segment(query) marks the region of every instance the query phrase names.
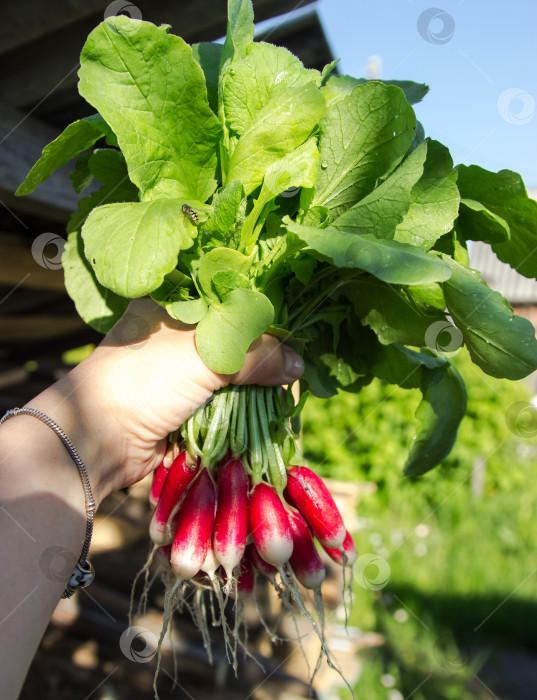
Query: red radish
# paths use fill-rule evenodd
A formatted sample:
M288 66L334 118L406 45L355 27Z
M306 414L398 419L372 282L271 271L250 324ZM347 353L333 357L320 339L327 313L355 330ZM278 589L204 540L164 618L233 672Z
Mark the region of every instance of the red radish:
M240 563L240 572L237 581L237 593L243 597L252 593L255 583L255 574L251 564L247 556L245 556Z
M201 567L201 572L205 572L208 576L211 582L215 576L215 573L219 567L220 563L216 557L214 553L213 548L210 541L209 542L205 559Z
M245 550L247 533L248 513L248 478L243 464L240 459L233 459L222 466L218 471L217 482L218 491L216 516L213 537L213 546L215 555L224 568L228 579L232 578L234 569L240 562Z
M161 546L156 550L156 559L159 564L163 569L170 570L171 568L170 563L171 545L167 545Z
M249 522L252 535L257 550L263 559L277 568L283 566L290 558L293 548L293 542L286 511L278 494L274 488L266 483L262 482L255 486L250 497L249 508Z
M164 466L164 462L161 462L159 466L154 470L149 497L150 505L155 508L160 497L164 482L168 473L168 469Z
M346 529L342 517L328 489L322 480L310 469L302 466L289 468L287 486L285 492L286 499L299 510L312 529L314 534L323 546L334 548L339 548L345 539Z
M258 552L254 544L249 544L246 549L247 555L249 559L255 568L262 574L271 580L277 572L278 573L277 569L266 561L264 561Z
M330 557L338 564L343 565L343 552L346 557L345 566L352 566L355 562L357 558L357 552L355 544L351 536L347 531L344 541L340 548L334 548L324 547L325 550Z
M182 452L174 461L168 470L162 489L158 503L151 520L150 527L150 536L154 543L161 545L169 544L171 541L170 535L167 531L166 525L175 507L188 486L196 475L197 471L190 468L186 462L186 453Z
M298 511L288 511L287 515L292 532L293 540L293 552L290 558L289 562L297 580L304 586L311 589L318 589L325 578L325 568L316 548L308 525L302 516Z
M211 476L206 468L203 468L188 490L180 510L180 518L173 542L170 561L176 577L182 579L190 579L201 569L206 557L214 524L216 500L216 488Z

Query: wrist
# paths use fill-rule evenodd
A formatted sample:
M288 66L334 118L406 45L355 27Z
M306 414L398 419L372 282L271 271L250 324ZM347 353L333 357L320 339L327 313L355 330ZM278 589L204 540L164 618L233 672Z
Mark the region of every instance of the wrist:
M97 506L112 489L110 485L110 476L120 462L121 441L110 422L104 418L108 415L92 390L92 378L79 366L67 375L26 404L26 407L37 409L57 423L74 446L87 470L95 502ZM47 444L51 450L53 445L55 458L61 462L66 462L70 471L74 473L78 488L84 502L82 485L76 467L60 439L49 427L41 423L41 428L47 432ZM34 417L26 416L29 435L35 432L40 421ZM23 416L17 416L16 421L22 420ZM39 433L43 440L43 431Z

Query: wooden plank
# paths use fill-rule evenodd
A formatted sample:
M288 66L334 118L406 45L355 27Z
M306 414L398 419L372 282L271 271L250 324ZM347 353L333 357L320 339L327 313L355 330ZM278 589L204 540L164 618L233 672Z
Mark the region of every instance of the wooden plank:
M58 130L1 102L0 104L0 198L8 207L41 215L56 221L66 221L68 214L76 208L79 197L72 189L68 174L73 167L66 166L58 171L47 181L38 187L34 194L16 199L13 194L40 155L43 147L58 135Z
M73 315L27 315L18 317L0 316L0 336L5 344L13 342L34 342L56 338L82 329L86 326L81 319Z
M31 239L25 239L21 236L0 231L0 259L2 263L0 270L0 285L17 285L38 289L58 291L65 291L62 268L52 269L46 266L47 260L42 256L47 254L48 248L34 250L36 257L32 254ZM55 259L58 252L56 244L50 243L50 256ZM51 238L56 234L50 234ZM51 267L56 268L55 263Z

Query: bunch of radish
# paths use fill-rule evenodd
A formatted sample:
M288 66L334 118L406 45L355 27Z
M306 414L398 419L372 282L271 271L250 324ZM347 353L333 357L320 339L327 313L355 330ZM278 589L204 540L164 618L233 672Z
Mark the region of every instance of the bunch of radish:
M168 469L162 463L154 475L150 498L155 507L150 526L151 540L160 547L160 561L166 561L176 577L181 580L191 580L200 574L212 578L218 573L229 592L232 582L236 581L238 593L250 593L253 587L253 571L273 576L287 564L298 582L308 589L319 589L325 577L325 568L315 544L315 537L333 560L351 567L356 559L356 550L338 509L325 484L312 470L303 466L292 466L287 473L287 486L282 495L270 484L262 479L253 486L242 459L235 457L224 460L212 470L199 464L188 466L187 453L182 451Z
M154 508L150 525L150 536L154 544L151 560L155 554L165 589L165 626L175 610L189 609L210 651L203 594L215 595L220 609L220 618L216 623L222 626L227 650L236 666L237 646L247 651L239 635L246 597L254 592L256 575L269 579L285 606L292 608L293 601L310 621L322 644L322 651L328 655L324 638L321 585L325 577L325 567L319 552L322 546L330 558L344 567L352 567L356 559L356 548L328 488L315 472L301 464L289 418L297 412L291 393L280 388L254 387L228 387L216 393L212 401L201 407L181 429L162 463L154 472L149 501ZM234 601L235 624L232 629L227 624L225 610L230 598ZM313 611L308 611L305 602L309 591L313 592Z

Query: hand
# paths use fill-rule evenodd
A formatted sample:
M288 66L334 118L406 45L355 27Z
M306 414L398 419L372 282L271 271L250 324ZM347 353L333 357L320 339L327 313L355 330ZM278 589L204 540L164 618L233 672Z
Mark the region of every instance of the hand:
M91 355L52 388L60 394L60 401L72 406L78 419L76 433L71 438L76 447L97 441L97 455L91 447L86 450L92 469L90 476L98 500L112 491L135 483L153 470L161 460L165 451L167 435L177 429L216 390L230 383L241 384L281 385L292 382L303 373L303 361L296 353L273 337L266 334L253 343L248 352L243 368L234 375L221 375L210 370L201 360L196 349L194 328L170 318L166 312L149 299L131 301L126 313ZM47 412L47 408L35 398L28 404ZM57 406L48 413L62 425Z

